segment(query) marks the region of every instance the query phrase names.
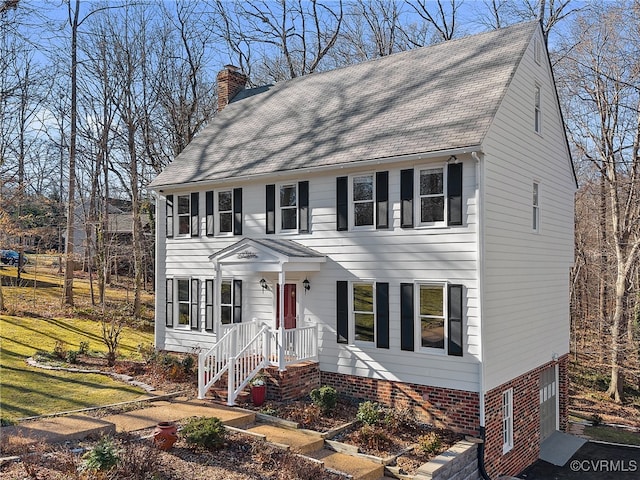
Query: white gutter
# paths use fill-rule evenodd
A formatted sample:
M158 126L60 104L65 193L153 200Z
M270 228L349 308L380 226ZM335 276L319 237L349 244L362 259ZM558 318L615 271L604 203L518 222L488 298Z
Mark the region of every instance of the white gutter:
M205 180L175 184L152 185L148 187L158 192L162 193L165 187L170 187L173 191L177 186L180 190L211 185L224 186L225 184L232 185L236 185L240 182L244 182L248 180L257 180L263 178L274 178L289 176L300 176L300 172L309 173L320 173L333 170L336 171L348 169L364 168L373 166L409 162L413 162L446 156L469 154L482 151L480 145L472 145L466 147L396 156L349 162L349 163L325 165L312 167L303 167L296 169L247 175L232 177L226 177L210 180Z

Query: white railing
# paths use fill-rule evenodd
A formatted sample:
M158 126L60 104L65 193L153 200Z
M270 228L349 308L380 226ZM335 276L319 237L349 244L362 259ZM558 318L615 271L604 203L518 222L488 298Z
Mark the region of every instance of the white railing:
M219 329L220 340L206 352L200 354L198 360L198 398L203 399L210 388L227 372L228 376L228 394L227 403L233 406L238 395L261 369L271 365L283 370L289 365L308 360L318 360L318 326L315 324L297 328L272 330L264 323L255 319L250 322L224 325Z
M268 361L270 344L270 329L265 325L260 330L238 354L229 358L228 377L228 390L227 405L234 405L238 394L247 386L250 381L257 373L268 365Z
M254 320L250 322L225 325L222 325L219 332L220 338L208 351L199 354L198 361L198 398L203 399L211 386L217 382L228 369L229 359L249 343L250 339L254 337L259 330L262 324Z

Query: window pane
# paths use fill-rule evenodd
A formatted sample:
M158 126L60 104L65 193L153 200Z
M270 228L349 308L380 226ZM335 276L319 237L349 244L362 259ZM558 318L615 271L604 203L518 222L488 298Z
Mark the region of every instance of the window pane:
M538 190L539 188L537 183L534 183L533 186L533 205L538 205Z
M220 232L231 232L232 230L232 214L230 213L221 213L220 216Z
M444 349L444 319L440 318L421 318L421 331L422 347L435 348Z
M431 222L435 222L444 221L444 199L443 195L438 197L427 197L421 198L421 222L427 223Z
M178 214L189 214L190 212L190 197L188 196L179 196L178 199Z
M179 219L179 234L189 234L190 232L190 217L188 216L180 216Z
M232 191L227 191L225 192L219 192L218 197L218 211L232 211Z
M373 176L362 176L353 178L353 201L369 200L373 200Z
M373 312L373 285L353 285L353 305L354 311L361 312Z
M374 314L369 314L355 313L355 339L359 341L365 341L372 342L375 340L374 333Z
M179 279L178 282L178 301L181 302L189 302L190 300L190 288L189 281L187 280L183 280Z
M356 226L373 225L373 217L374 213L373 202L366 202L364 203L358 203L354 205L354 225Z
M231 314L232 310L231 306L222 306L221 309L221 323L224 324L230 324L231 322Z
M297 229L297 210L294 208L288 208L286 209L282 209L281 213L282 223L281 228L284 230Z
M182 325L189 325L190 323L189 310L190 312L190 305L187 303L180 303L179 306L179 324Z
M443 170L439 168L437 169L421 170L420 175L420 195L443 194Z
M432 286L420 285L420 315L443 316L443 288L439 286Z
M232 303L231 288L231 282L222 282L221 287L221 303L224 304L230 305Z
M286 186L282 186L280 192L280 207L291 206L296 206L296 187L293 185L288 185Z

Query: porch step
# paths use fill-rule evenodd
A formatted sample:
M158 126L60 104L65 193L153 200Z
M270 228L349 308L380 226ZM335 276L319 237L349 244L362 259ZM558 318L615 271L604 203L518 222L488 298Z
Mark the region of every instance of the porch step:
M267 441L274 443L289 445L292 451L304 454L308 454L322 448L324 444L324 439L320 434L316 434L269 424L257 424L246 429L249 431L261 434L266 436Z
M228 389L225 387L218 387L214 386L208 390L206 397L222 403L226 404L228 397ZM243 391L238 394L235 403L239 406L250 403L251 399L251 395L249 391Z
M378 480L384 478L384 465L380 463L366 459L341 453L326 449L320 449L307 455L323 462L325 467L352 475L353 480Z

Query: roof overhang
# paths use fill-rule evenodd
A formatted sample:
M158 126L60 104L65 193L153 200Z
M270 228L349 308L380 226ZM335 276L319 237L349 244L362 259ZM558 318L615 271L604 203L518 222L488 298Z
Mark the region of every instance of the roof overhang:
M294 272L298 271L303 272L319 271L322 264L326 262L326 256L318 252L291 240L275 239L256 239L244 238L236 243L219 251L208 258L214 263L217 270L225 266L231 266L235 270L251 272Z

